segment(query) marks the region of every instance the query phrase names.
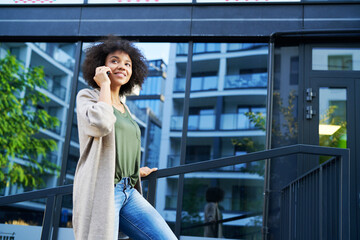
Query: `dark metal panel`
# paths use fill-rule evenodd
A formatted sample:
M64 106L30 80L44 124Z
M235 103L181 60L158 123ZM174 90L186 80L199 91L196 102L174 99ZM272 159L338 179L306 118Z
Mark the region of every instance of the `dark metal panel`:
M355 28L360 28L360 4L335 4L333 5L304 5L304 29L332 29Z
M220 36L267 36L274 32L279 31L299 30L302 29L302 6L296 5L271 5L267 6L261 5L241 5L237 6L202 6L194 7L193 13L192 36L199 36L203 35Z
M54 8L48 7L9 7L5 8L0 8L0 36L50 36L72 36L77 35L79 27L79 21L81 14L81 8L77 7L58 7Z
M0 21L0 35L3 36L44 36L42 35L51 36L72 36L77 35L78 27L79 24L76 22L35 22L37 23L31 22L6 22Z
M145 6L122 6L100 7L92 7L88 6L83 8L82 19L111 19L115 18L124 19L144 19L142 20L151 19L162 19L166 22L166 19L187 19L191 18L191 7L187 6Z
M61 19L80 19L80 14L81 7L43 7L45 6L39 7L21 7L17 6L15 7L0 7L0 19L6 19L10 20L13 19L34 20L38 19L39 20L56 19L60 20Z
M81 35L91 36L96 35L106 35L110 34L128 36L190 36L191 16L191 7L180 6L174 7L156 6L134 7L126 6L124 7L91 7L83 8L81 23L79 33Z

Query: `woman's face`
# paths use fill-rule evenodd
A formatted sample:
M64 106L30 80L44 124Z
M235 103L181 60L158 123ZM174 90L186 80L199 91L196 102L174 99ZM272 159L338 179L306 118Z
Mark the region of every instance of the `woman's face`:
M111 74L110 72L109 77L111 81L111 85L121 86L126 84L130 79L132 74L132 63L131 59L128 54L122 51L118 50L114 52L107 55L105 62L105 66L109 67L111 70Z

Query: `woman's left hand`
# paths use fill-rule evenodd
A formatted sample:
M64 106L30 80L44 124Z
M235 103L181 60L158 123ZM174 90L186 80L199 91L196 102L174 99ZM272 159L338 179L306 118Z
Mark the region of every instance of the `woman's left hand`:
M151 169L148 167L144 167L140 168L140 175L141 177L145 177L152 173L153 172L158 170L158 168L151 168Z

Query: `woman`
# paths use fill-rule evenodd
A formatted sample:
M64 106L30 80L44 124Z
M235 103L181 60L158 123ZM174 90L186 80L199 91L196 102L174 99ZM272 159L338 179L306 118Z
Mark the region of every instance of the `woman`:
M204 212L205 223L213 223L213 224L205 226L204 229L204 237L208 237L221 238L223 237L222 228L222 223L218 223L218 221L222 220L222 214L219 208L219 202L223 201L224 195L224 191L221 189L217 187L211 187L207 189L206 194L206 201L209 202L205 205Z
M141 86L147 74L145 59L139 50L128 41L111 36L100 43L93 46L87 50L86 58L83 64L83 77L93 89L82 89L77 96L77 113L80 149L80 158L75 172L73 196L73 227L76 240L91 239L98 239L107 240L118 239L119 230L133 239L177 239L159 213L141 196L141 189L140 178L148 175L157 169L140 168L140 130L136 122L131 118L128 107L121 101L121 97L131 92L134 86Z

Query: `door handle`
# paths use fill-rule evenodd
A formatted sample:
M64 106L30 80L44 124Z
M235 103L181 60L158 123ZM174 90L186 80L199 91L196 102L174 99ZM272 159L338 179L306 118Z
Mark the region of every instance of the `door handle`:
M314 111L312 107L313 106L306 106L306 119L311 120L316 113L315 109Z
M313 90L312 88L307 88L306 91L306 100L309 102L313 101L312 100L316 95L316 94Z

